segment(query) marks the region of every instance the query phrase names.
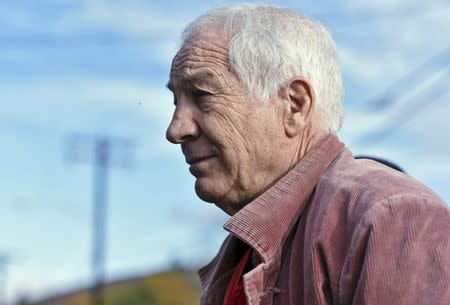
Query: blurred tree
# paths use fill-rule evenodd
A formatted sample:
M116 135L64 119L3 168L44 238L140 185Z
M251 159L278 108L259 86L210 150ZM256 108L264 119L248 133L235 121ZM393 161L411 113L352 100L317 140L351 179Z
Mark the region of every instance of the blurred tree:
M158 304L155 292L153 292L151 287L147 287L142 283L133 289L129 289L111 298L107 299L107 305L154 305Z
M200 283L194 271L190 270L175 270L153 274L143 277L137 277L125 279L110 283L105 286L105 305L191 305L198 304L200 296ZM50 297L44 300L14 305L92 305L92 300L89 293L89 288L82 289Z

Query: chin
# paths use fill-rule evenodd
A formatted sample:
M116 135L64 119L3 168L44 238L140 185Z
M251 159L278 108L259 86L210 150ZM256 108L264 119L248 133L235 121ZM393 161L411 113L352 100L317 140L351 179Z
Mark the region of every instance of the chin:
M195 191L198 197L202 200L206 202L213 203L217 203L217 199L219 201L221 196L218 193L218 189L206 182L202 180L206 180L206 178L197 178L196 182L195 183Z

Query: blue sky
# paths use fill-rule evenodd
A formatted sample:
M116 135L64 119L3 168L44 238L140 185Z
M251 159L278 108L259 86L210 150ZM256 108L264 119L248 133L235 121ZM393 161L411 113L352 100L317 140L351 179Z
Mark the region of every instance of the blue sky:
M75 132L116 136L131 139L135 145L132 168L112 169L109 176L108 239L107 269L109 278L164 269L175 261L198 265L212 257L225 235L221 227L227 218L220 210L194 197L193 182L179 149L165 140L165 130L173 110L171 94L165 89L171 59L177 49L179 34L187 23L211 6L236 1L198 1L194 4L181 1L108 1L90 0L78 1L46 0L37 2L4 0L0 4L0 178L2 182L0 197L0 251L10 255L8 290L9 300L23 294L36 297L90 283L92 169L89 164L74 164L66 162L64 154L67 136ZM425 69L415 70L419 65L448 47L450 39L450 6L447 1L372 0L312 1L276 1L270 2L301 11L322 21L335 36L342 61L346 88L346 117L340 137L357 154L370 154L394 160L412 175L429 186L450 203L449 177L450 173L450 138L448 134L450 110L449 73L450 54L432 61ZM377 108L377 101L394 84L387 104ZM396 83L406 75L410 75L406 80Z

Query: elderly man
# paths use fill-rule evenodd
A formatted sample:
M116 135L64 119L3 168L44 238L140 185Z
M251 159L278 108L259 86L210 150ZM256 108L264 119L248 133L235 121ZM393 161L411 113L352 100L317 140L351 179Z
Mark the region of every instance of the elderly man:
M327 31L317 22L287 10L270 6L245 4L212 10L197 19L184 30L182 47L173 59L168 87L174 94L175 111L167 132L167 140L180 145L191 173L196 178L195 191L202 200L213 203L231 216L225 227L230 233L216 257L199 272L202 283L201 304L221 305L238 304L342 304L450 304L450 212L444 202L426 187L404 174L370 160L355 160L349 150L336 138L342 119L343 84L335 44Z

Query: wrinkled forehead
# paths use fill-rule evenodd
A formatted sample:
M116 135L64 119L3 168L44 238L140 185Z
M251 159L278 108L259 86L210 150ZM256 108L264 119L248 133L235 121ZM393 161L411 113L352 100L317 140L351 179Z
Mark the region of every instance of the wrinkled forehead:
M227 46L227 40L217 31L208 31L204 33L189 36L185 41L182 46L173 59L170 74L170 78L171 82L189 79L193 75L196 70L209 70L215 74L220 74L224 71L230 71Z

